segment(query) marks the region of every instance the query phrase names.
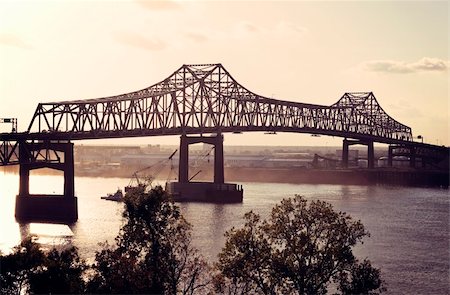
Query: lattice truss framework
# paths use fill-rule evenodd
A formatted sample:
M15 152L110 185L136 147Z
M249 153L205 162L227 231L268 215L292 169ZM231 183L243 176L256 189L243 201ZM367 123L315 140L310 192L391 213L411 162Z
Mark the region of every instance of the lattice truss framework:
M44 103L39 104L28 129L29 133L54 133L66 139L79 139L117 137L228 132L259 131L279 131L313 133L362 139L369 139L383 142L387 140L412 141L411 129L390 117L381 107L372 92L356 93L345 93L338 102L330 106L325 106L292 102L273 99L258 95L248 90L236 81L221 64L206 64L204 65L184 65L165 80L150 87L132 93L97 99Z
M48 165L54 163L59 163L64 162L64 156L61 150L55 150L55 149L50 141L35 141L27 142L23 141L21 142L13 140L9 141L0 141L0 166L20 164L20 156L19 147L22 149L22 153L25 153L30 162L35 163L44 163L47 165L45 167L49 167Z

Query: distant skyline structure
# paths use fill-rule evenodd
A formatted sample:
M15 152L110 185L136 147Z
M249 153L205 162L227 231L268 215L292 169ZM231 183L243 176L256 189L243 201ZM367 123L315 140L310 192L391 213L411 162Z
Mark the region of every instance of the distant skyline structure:
M413 141L449 146L448 60L449 36L448 23L449 3L445 1L411 2L407 1L319 2L287 1L238 2L216 1L57 1L0 1L0 118L18 118L18 131L26 130L38 104L53 101L74 101L87 98L108 96L140 89L161 79L162 73L168 73L181 64L196 64L203 62L221 62L246 87L264 97L314 105L331 106L342 93L366 91L375 94L378 102L392 117L414 130ZM305 134L280 133L266 136L263 132L254 132L244 136L237 134L226 134L225 141L226 145L341 146L341 139L330 136L313 137ZM83 144L130 145L163 144L178 144L179 136L167 136L83 141ZM10 124L0 124L0 132L11 132Z

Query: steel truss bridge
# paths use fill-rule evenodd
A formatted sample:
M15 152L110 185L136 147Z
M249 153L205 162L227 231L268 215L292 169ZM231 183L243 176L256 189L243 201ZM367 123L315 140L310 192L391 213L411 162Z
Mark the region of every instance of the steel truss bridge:
M43 103L39 103L28 129L27 137L37 139L52 137L56 139L71 139L116 138L121 137L234 132L257 131L277 131L311 133L371 140L388 143L408 141L412 140L411 129L390 117L381 107L372 92L352 93L345 93L339 101L330 106L317 105L278 100L261 96L249 91L235 80L221 64L207 64L203 65L184 65L163 81L147 88L127 94L96 99Z
M221 64L202 64L198 65L184 65L163 81L142 90L120 95L95 99L40 103L37 107L27 131L22 133L0 133L0 165L19 164L18 145L19 141L64 141L90 139L172 135L203 134L232 132L237 133L250 131L291 132L327 135L353 139L363 142L376 142L414 146L428 149L433 146L414 142L411 128L398 122L387 114L379 104L372 92L345 93L337 102L329 106L286 101L269 98L253 93L237 82ZM49 156L47 150L45 156L41 151L34 154L48 162Z
M78 217L77 200L74 191L74 167L73 140L172 135L181 135L180 147L179 184L188 186L188 145L195 142L213 143L215 147L214 184L224 184L223 169L223 133L230 132L238 133L252 131L308 133L343 137L342 167L348 167L349 146L359 144L367 145L368 168L374 168L374 142L389 144L389 165L395 155L407 155L410 159L410 166L415 168L416 158L421 158L423 167L429 166L448 161L449 149L413 141L412 129L390 117L380 106L372 92L345 93L338 101L330 106L284 101L258 95L250 91L236 81L221 64L204 64L200 65L184 65L163 81L142 90L105 98L44 103L38 105L27 131L18 133L15 119L3 119L3 123L8 122L13 124L13 133L0 133L0 166L19 164L20 179L19 193L16 199L16 218L23 221L48 219L75 223ZM30 170L44 168L64 171L64 194L60 196L31 195L29 191Z

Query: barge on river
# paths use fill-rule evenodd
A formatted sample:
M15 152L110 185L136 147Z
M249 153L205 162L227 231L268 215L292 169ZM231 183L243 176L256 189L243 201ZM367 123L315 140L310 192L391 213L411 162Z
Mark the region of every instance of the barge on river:
M222 203L239 203L243 201L243 189L242 185L231 183L195 182L166 182L166 191L172 195L174 201L179 202L199 202Z

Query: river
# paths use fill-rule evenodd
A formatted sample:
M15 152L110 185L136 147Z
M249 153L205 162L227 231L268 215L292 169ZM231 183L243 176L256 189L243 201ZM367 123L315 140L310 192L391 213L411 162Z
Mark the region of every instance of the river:
M251 209L266 218L274 205L284 198L299 194L310 200L319 199L331 203L336 210L345 211L356 219L360 219L372 236L364 239L364 244L357 246L354 251L358 259L369 258L374 266L379 267L387 284L388 294L449 294L449 190L379 186L322 185L261 183L241 183L244 187L244 201L240 204L214 204L184 203L180 204L184 216L193 226L194 244L209 261L215 261L217 254L224 245L224 232L233 226L237 227L242 225L242 215ZM77 246L82 257L91 260L96 250L100 249L99 243L107 240L112 244L122 223L121 216L123 204L102 200L99 197L128 184L129 179L119 178L99 178L77 177L75 183L78 200L79 221L73 226L32 223L19 225L14 218L14 204L19 185L18 175L0 172L0 250L5 254L27 234L35 234L42 245L55 246L63 244L71 244ZM34 175L30 178L30 193L62 193L63 181L62 176Z

